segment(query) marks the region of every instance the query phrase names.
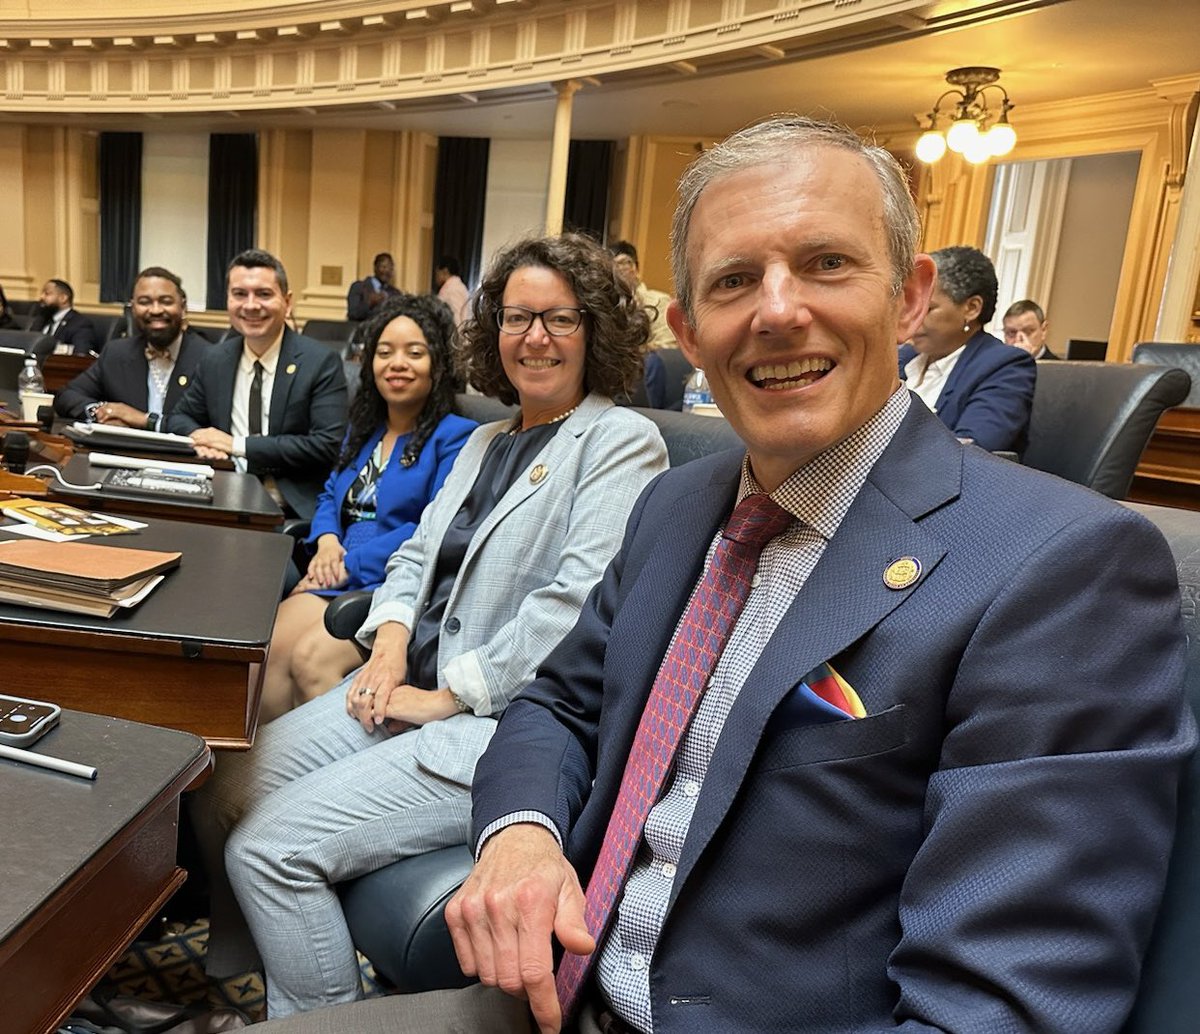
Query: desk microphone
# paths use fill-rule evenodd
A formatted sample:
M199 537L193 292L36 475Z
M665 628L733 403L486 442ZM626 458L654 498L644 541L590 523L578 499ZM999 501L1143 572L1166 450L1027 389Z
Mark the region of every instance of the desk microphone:
M3 461L8 471L14 474L24 474L30 451L30 441L27 433L16 431L9 431L5 437L3 452Z
M39 406L36 411L36 418L43 431L47 433L51 433L55 416L55 412L53 406Z

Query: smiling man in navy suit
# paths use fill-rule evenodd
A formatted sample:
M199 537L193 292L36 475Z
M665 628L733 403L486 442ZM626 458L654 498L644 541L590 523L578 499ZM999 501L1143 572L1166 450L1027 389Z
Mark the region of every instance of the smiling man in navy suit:
M696 160L681 180L673 234L676 297L669 310L673 332L747 447L670 470L647 488L630 518L624 543L569 635L506 712L473 778L476 868L445 912L463 968L482 980L471 989L362 1003L277 1023L270 1033L440 1031L706 1032L1116 1034L1132 1001L1170 855L1179 773L1197 738L1182 692L1184 649L1175 567L1160 534L1139 516L1090 492L964 445L899 383L895 350L923 320L935 272L930 257L914 254L919 226L903 172L891 156L840 127L783 115L743 130ZM726 565L743 500L767 493L776 535L731 581L749 594L714 665L700 661L717 622L695 608L730 595L708 576ZM671 744L659 700L698 669L700 693L677 745ZM640 778L656 755L662 782Z
M56 413L69 419L157 431L163 429L168 415L183 393L208 344L205 339L185 327L186 295L179 277L163 267L148 267L138 274L131 293L130 310L135 336L111 341L92 365L74 378L54 399Z
M201 458L233 458L236 469L258 475L288 514L311 519L316 501L339 449L347 419L347 388L339 353L288 328L292 300L283 263L265 251L247 250L232 259L227 274L227 308L235 336L210 348L168 422L168 431L190 436Z

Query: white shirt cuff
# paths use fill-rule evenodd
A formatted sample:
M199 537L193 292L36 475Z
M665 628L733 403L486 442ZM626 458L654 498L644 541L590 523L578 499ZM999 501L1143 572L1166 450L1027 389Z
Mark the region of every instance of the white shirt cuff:
M562 850L563 846L562 838L557 827L549 816L537 811L518 811L502 817L489 824L483 831L478 839L474 854L475 861L478 862L481 852L488 839L507 827L517 824L528 823L540 825L549 830Z

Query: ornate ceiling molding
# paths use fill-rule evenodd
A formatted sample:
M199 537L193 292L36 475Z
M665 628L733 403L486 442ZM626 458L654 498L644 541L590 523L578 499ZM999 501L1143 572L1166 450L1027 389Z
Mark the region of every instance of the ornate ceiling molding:
M546 83L571 78L595 87L714 73L836 52L956 27L1046 5L1060 0L621 0L430 0L424 3L317 0L247 7L221 0L76 0L73 19L62 19L62 0L0 0L0 113L53 113L158 114L364 107L438 107L545 91Z

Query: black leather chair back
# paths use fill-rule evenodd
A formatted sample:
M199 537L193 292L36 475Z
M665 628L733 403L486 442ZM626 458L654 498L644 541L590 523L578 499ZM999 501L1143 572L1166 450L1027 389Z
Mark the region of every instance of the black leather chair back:
M1191 390L1180 405L1191 408L1200 408L1200 344L1187 343L1143 342L1134 346L1132 361L1136 364L1144 364L1174 367L1184 370L1191 378Z
M346 353L353 338L358 325L355 321L341 320L310 319L305 322L300 330L301 334L323 343L342 353Z
M1143 971L1135 1007L1121 1034L1194 1034L1200 1026L1200 867L1200 751L1191 759L1180 797L1176 838L1165 892ZM1192 707L1200 720L1200 513L1163 507L1129 504L1154 522L1166 536L1176 561L1181 586L1182 612L1189 645L1184 687Z
M460 415L481 424L514 417L518 411L518 406L508 406L497 400L486 396L474 394L458 393L455 399L455 408Z
M1028 446L1022 458L1025 464L1089 487L1116 500L1126 497L1136 466L1163 410L1179 404L1187 395L1192 381L1182 369L1116 363L1039 361L1030 425Z
M53 337L32 331L6 329L0 331L0 347L8 349L21 349L24 353L34 355L38 360L39 366L43 364L47 356L53 353L56 343Z
M108 341L127 335L128 326L126 322L125 314L99 313L89 313L84 314L91 320L95 329L97 342L96 351L103 347Z

